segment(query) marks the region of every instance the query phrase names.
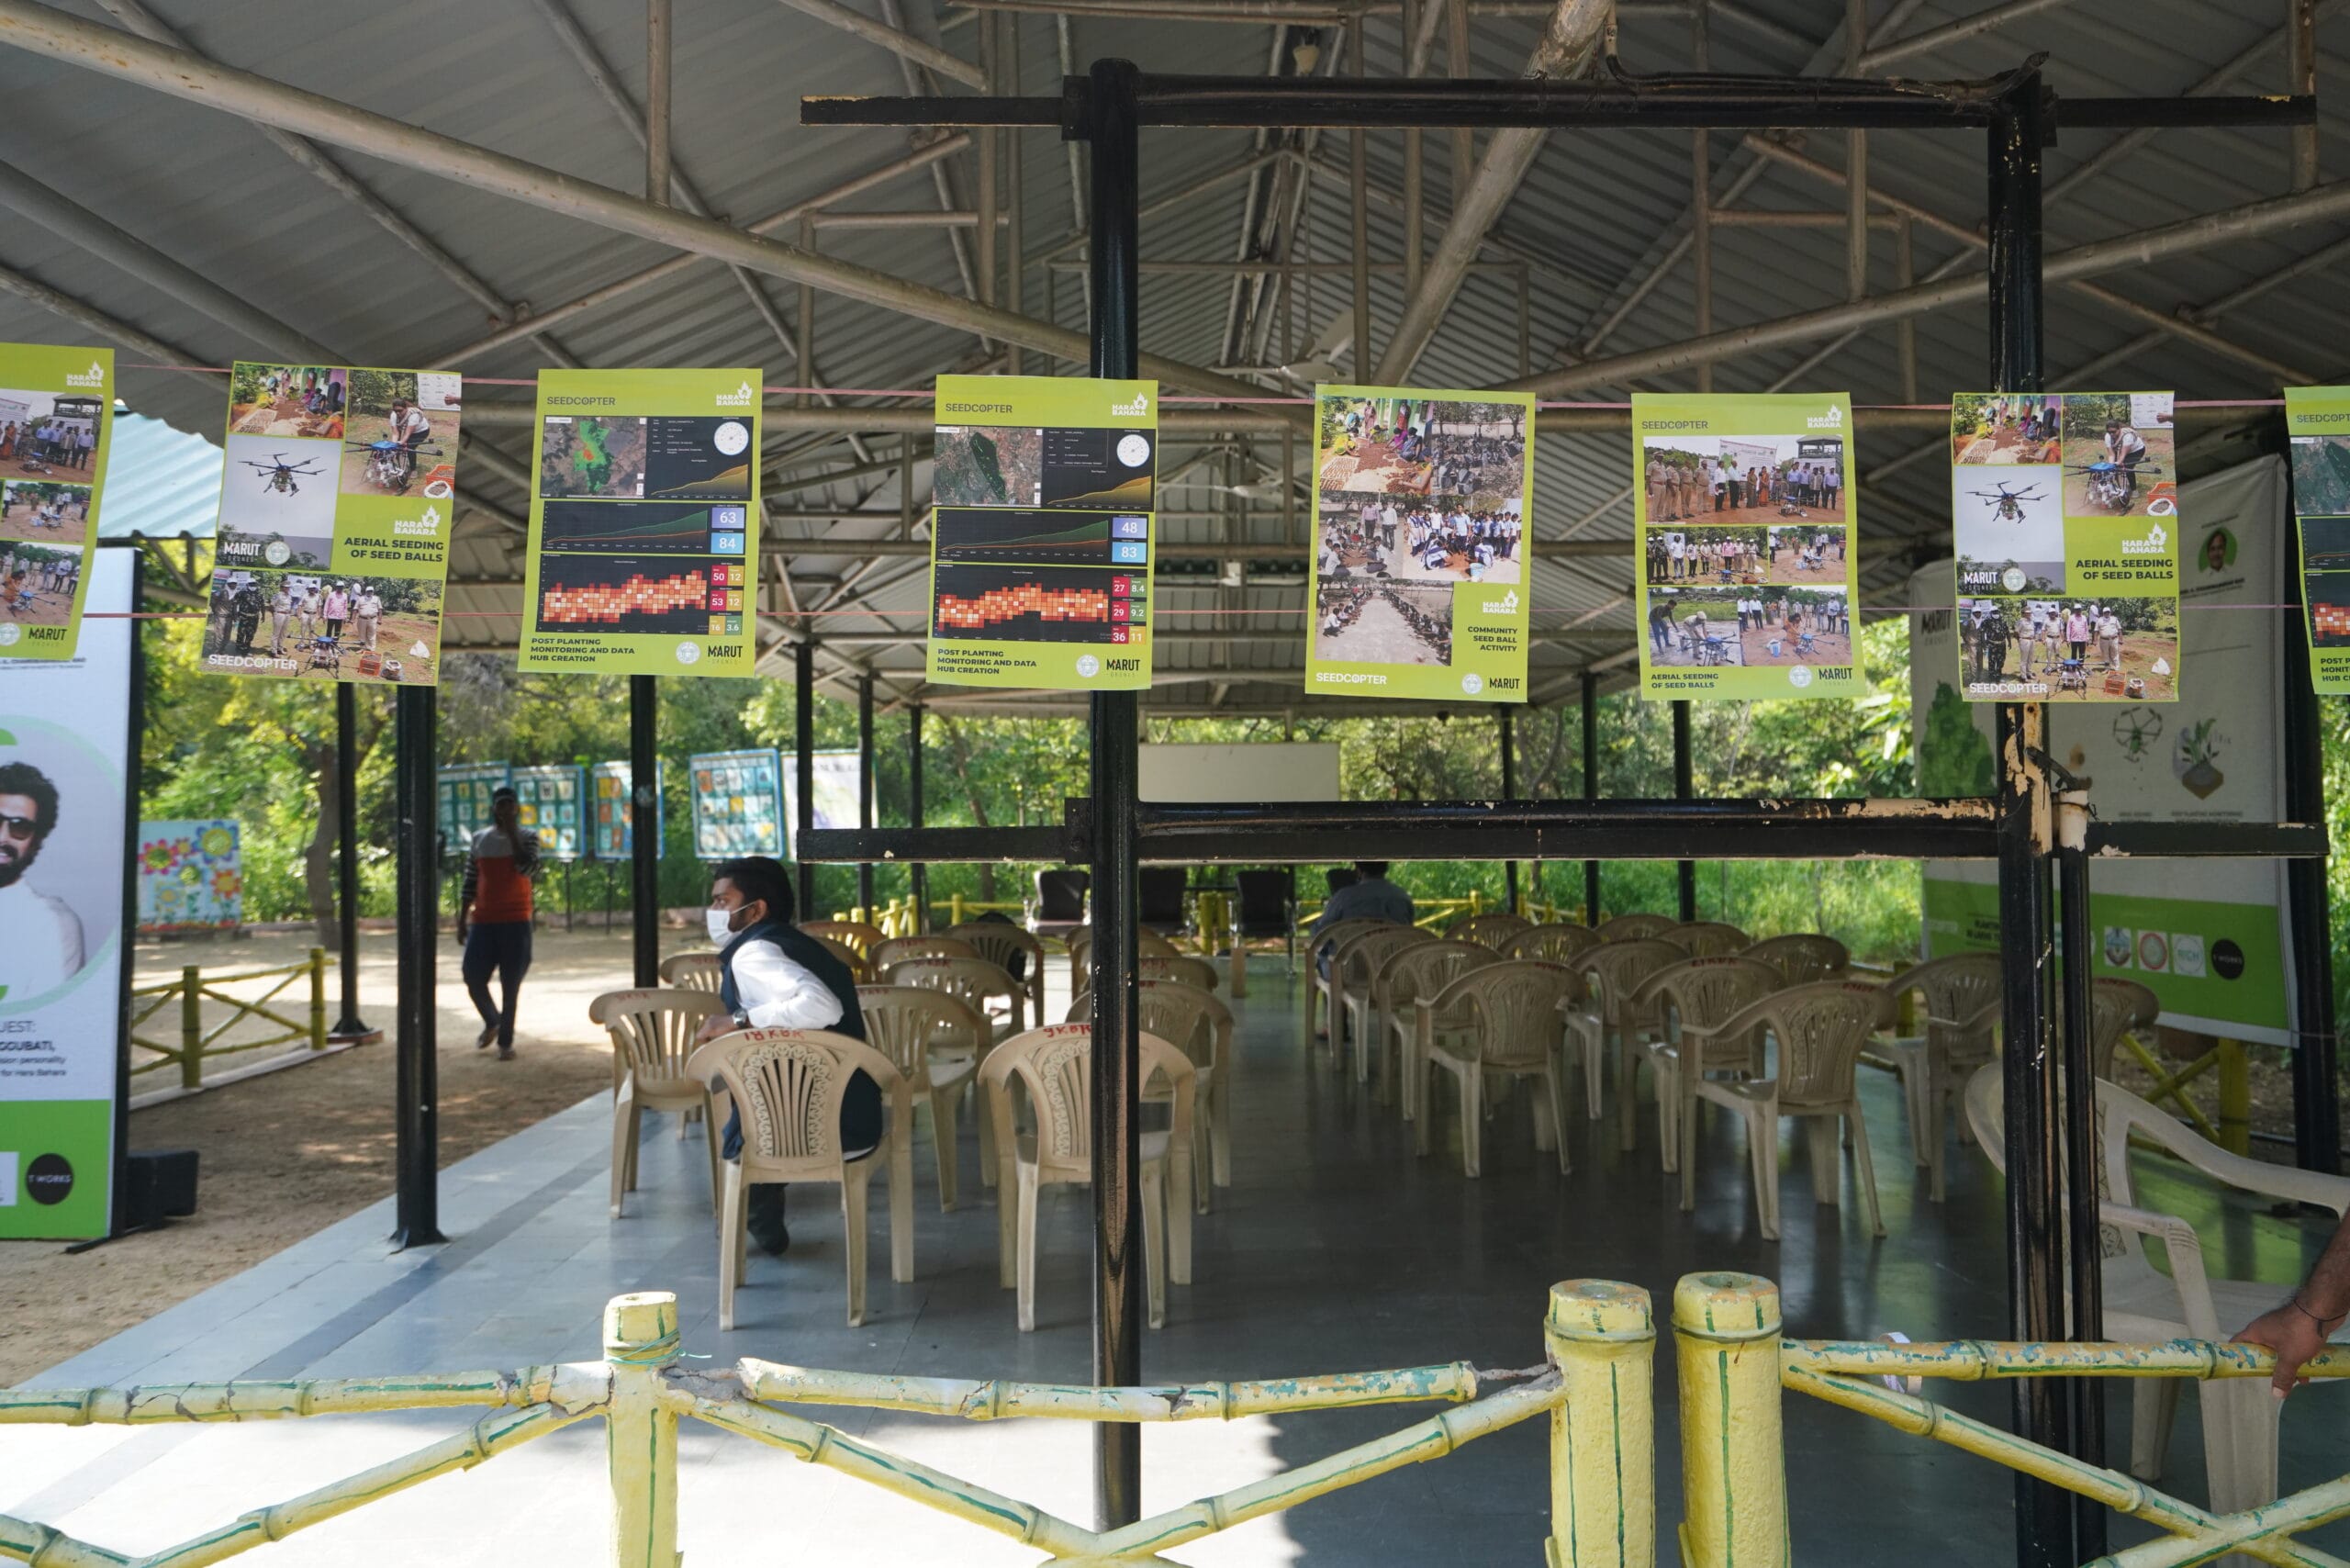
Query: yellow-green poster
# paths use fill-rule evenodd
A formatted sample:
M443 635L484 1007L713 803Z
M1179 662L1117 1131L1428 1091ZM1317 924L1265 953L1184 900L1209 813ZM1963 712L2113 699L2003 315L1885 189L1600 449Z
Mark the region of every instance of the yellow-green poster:
M1529 394L1400 387L1316 386L1315 535L1306 683L1308 691L1408 699L1524 702L1531 607L1528 522L1530 514L1534 399Z
M2350 693L2350 386L2285 388L2290 450L2293 508L2298 519L2303 600L2314 690L2323 694Z
M519 668L648 675L750 676L756 659L760 375L749 369L547 370L540 372Z
M202 666L219 674L436 685L463 395L461 378L453 373L241 361L231 366L219 520Z
M0 343L0 658L65 659L75 654L89 566L96 545L100 498L114 398L112 350L83 347Z
M947 376L937 378L934 487L932 590L925 673L938 684L1088 690L1144 689L1149 684L1158 383L1058 376Z
M2132 704L2177 700L2180 668L2180 530L2171 392L1956 395L1952 403L1953 500L1962 695L1969 700L2083 700Z
M1651 699L1754 699L1855 696L1853 648L1858 557L1849 479L1853 461L1850 394L1636 395L1633 399L1634 476L1642 693Z

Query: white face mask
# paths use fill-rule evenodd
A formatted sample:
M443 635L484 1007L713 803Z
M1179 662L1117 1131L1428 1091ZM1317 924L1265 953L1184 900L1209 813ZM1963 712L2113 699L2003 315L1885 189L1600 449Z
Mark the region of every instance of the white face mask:
M708 933L712 945L722 948L731 941L733 935L731 924L733 911L710 907L705 913Z

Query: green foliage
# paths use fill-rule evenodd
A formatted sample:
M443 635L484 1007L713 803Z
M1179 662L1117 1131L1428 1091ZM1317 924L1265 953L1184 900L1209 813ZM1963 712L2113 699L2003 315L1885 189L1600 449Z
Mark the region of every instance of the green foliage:
M1928 713L1918 765L1919 792L1928 798L1986 797L1994 793L1995 769L1990 740L1975 727L1973 705L1964 700L1951 682L1939 682Z

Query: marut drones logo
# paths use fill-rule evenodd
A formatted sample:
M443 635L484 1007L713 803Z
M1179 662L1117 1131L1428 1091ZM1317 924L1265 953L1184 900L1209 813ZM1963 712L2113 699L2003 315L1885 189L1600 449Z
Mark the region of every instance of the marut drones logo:
M98 363L93 362L86 372L67 373L63 378L66 385L73 387L101 388L106 385L106 374Z
M739 384L736 392L717 394L714 398L714 406L727 408L747 408L753 405L755 396L755 388L745 382Z

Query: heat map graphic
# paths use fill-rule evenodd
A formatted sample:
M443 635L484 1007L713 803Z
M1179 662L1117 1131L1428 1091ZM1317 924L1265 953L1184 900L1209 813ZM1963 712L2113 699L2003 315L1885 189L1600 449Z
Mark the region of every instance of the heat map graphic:
M934 593L934 634L942 637L985 638L993 640L1108 642L1114 616L1109 574L1075 571L1053 571L1033 574L1002 571L968 571L940 566Z
M702 568L625 572L598 561L589 571L562 573L569 581L554 580L554 560L545 562L547 579L542 583L538 622L542 630L604 627L643 633L675 631L699 633L706 628L712 584Z

